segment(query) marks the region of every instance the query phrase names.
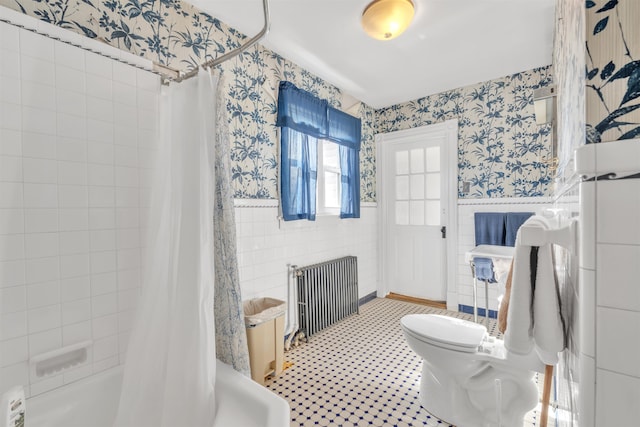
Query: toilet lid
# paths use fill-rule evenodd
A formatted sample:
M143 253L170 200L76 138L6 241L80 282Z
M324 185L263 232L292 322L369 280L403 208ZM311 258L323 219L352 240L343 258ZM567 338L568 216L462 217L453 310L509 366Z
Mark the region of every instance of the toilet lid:
M461 319L441 315L429 314L412 314L404 316L401 320L402 326L415 335L422 337L437 344L442 343L446 345L471 349L477 348L485 337L487 330L485 326Z

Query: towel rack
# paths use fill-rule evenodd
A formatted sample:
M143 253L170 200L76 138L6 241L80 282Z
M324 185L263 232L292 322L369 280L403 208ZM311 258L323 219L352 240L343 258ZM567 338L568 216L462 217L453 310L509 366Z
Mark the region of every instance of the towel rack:
M570 219L570 221L566 226L555 229L545 229L537 225L523 224L519 231L521 244L528 246L541 246L547 244L557 244L569 250L571 254L576 255L578 228L578 224L576 219Z
M478 323L478 315L477 294L478 280L476 275L474 258L479 257L486 258L490 258L494 261L499 259L510 260L513 258L514 252L514 247L491 245L479 245L465 253L465 260L470 263L472 274L474 280L473 287L473 310L474 322ZM488 282L484 280L485 298L485 324L488 329L489 317L489 307L488 286Z
M547 244L557 244L567 249L572 255L576 255L576 250L578 246L578 221L573 217L566 226L555 229L545 229L537 225L527 224L523 224L520 229L520 236L521 244L529 246L541 246ZM546 365L545 370L542 401L541 412L541 425L546 425L547 421L551 385L554 367L553 365Z

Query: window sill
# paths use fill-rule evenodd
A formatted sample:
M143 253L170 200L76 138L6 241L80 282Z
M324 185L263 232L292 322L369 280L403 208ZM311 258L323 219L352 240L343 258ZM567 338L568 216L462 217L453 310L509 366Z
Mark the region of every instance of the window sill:
M335 210L337 211L331 211L317 212L316 214L316 218L321 217L325 218L329 217L334 217L338 218L340 217L340 213L339 210Z

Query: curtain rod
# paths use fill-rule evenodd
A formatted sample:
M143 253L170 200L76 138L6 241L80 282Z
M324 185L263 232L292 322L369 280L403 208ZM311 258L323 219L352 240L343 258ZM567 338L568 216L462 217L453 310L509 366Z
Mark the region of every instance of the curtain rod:
M138 69L158 75L163 79L170 79L179 77L179 71L167 67L141 57L137 57L143 62L149 63L148 66L135 61L121 58L116 54L108 52L101 48L96 47L92 47L76 40L71 40L56 31L71 32L54 24L47 23L42 26L34 26L32 22L42 23L36 18L7 8L2 11L4 15L0 16L0 22L19 28L86 51L91 52L121 63L134 67ZM120 52L120 50L108 44L101 40L86 38L89 43L98 43L108 49ZM28 24L24 19L15 19L19 17L24 17L28 20L34 20ZM8 13L14 16L4 16ZM78 37L85 39L82 35Z
M185 73L171 68L154 63L154 69L163 74L163 84L167 84L170 82L180 82L195 76L198 74L200 68L206 69L214 67L238 55L256 43L268 33L270 24L269 9L268 0L263 0L264 25L260 32L239 47L216 58L207 61L201 64L197 67Z
M172 82L180 82L189 78L196 76L200 67L205 69L217 66L223 62L236 56L255 44L263 37L267 34L270 25L268 0L263 0L264 25L261 31L241 46L217 58L205 62L186 73L164 65L140 57L141 60L147 61L152 65L146 67L133 61L124 60L113 54L107 53L101 49L92 48L85 46L82 42L72 41L67 37L50 32L53 30L46 30L47 26L57 30L63 28L53 24L37 22L43 25L43 28L38 28L32 23L27 22L27 20L38 20L36 18L8 8L1 8L3 13L0 13L0 21L44 36L109 58L135 67L150 72L157 74L161 77L163 85ZM97 40L103 43L109 49L113 49L119 52L118 48L111 46L103 40Z

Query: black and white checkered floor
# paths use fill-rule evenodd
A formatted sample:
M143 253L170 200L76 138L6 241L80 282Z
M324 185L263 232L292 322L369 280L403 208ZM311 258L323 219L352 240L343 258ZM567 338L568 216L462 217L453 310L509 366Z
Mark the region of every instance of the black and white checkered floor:
M313 336L310 341L286 353L284 359L294 364L278 377L267 381L266 386L287 400L291 409L291 426L445 426L449 424L431 415L421 407L418 397L422 361L408 346L401 331L400 318L409 313L430 313L443 314L471 320L471 315L388 299L376 299L360 307L360 314L351 316ZM533 410L525 417L525 427L535 426L537 411ZM495 336L495 321L491 321L489 330Z

